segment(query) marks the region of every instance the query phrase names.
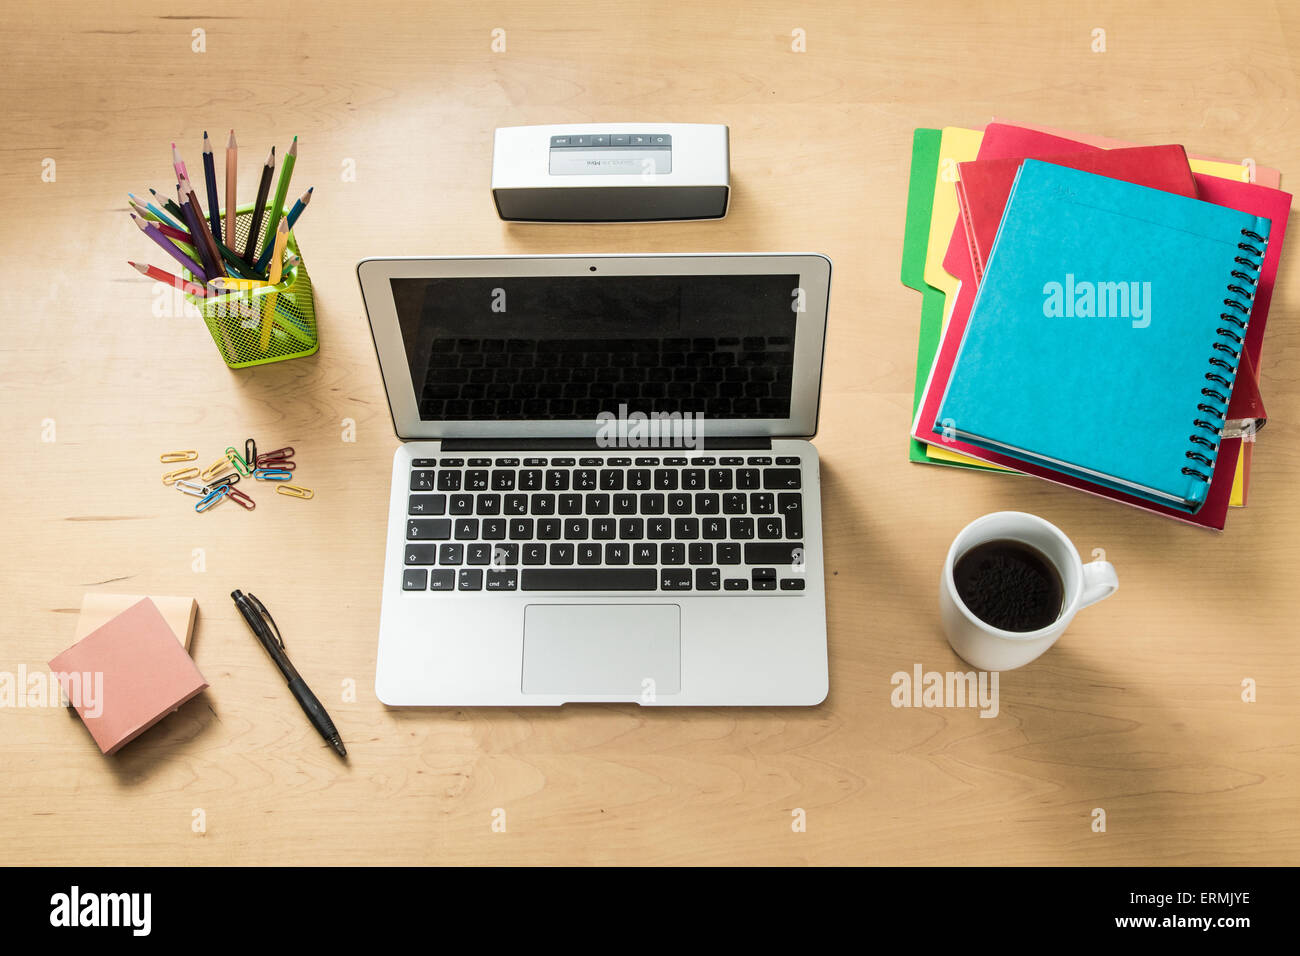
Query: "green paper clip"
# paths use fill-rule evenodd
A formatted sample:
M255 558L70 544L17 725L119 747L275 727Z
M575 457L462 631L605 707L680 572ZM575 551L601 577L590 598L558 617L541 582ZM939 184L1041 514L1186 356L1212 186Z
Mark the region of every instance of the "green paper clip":
M225 453L232 465L239 474L245 477L251 476L251 472L242 455L232 446L226 449Z

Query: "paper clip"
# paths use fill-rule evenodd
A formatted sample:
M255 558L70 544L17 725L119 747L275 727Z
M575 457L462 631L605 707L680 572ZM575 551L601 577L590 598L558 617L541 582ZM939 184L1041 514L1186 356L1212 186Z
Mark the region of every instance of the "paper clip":
M231 486L240 482L240 474L232 472L219 478L207 482L205 488L210 491L220 486Z
M228 486L223 485L213 490L195 505L196 512L205 512L219 503L221 499L227 496L230 490Z
M188 467L165 473L162 477L162 481L164 485L171 485L179 480L193 478L199 476L199 470L195 467Z
M294 455L294 449L291 445L286 447L263 453L257 457L256 462L259 467L277 467L278 463L290 460Z
M276 488L277 493L302 499L310 499L314 497L314 490L289 484L281 485Z
M255 478L260 480L279 481L287 481L291 480L293 476L291 471L281 468L260 468L253 473Z
M168 452L160 455L160 462L165 463L183 462L196 460L198 456L197 451L192 450Z
M244 454L244 459L250 474L255 468L256 470L258 454L255 440L250 437L245 441Z
M186 494L198 497L204 497L208 494L210 490L207 486L198 484L184 479L174 482L174 487Z
M234 447L231 446L227 448L225 453L230 463L239 474L246 476L252 473L246 464L244 459Z
M226 496L239 505L247 510L253 510L256 506L254 501L248 496L242 492L227 485L226 488Z
M200 477L209 482L213 479L222 474L226 469L230 468L232 464L229 457L223 457L212 463L200 473Z

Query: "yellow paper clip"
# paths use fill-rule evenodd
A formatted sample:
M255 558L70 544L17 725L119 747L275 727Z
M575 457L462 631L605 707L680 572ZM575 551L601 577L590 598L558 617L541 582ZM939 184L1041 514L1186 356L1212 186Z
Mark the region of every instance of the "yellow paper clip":
M160 462L165 463L183 462L196 460L198 456L197 450L185 450L183 451L174 451L162 454L160 457Z
M200 475L205 482L220 476L223 472L232 467L230 459L224 456L203 469Z
M281 494L302 499L310 499L314 497L314 491L310 489L288 484L281 484L276 487L276 491Z
M199 475L199 470L195 467L188 467L179 469L163 474L162 479L163 484L168 486L173 485L177 480L194 478Z

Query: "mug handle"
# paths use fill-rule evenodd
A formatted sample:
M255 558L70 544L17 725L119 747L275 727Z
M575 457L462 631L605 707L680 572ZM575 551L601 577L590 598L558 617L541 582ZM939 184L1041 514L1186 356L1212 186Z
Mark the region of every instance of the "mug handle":
M1096 603L1109 597L1117 591L1119 585L1117 574L1113 565L1103 559L1082 565L1083 586L1079 605L1080 609Z

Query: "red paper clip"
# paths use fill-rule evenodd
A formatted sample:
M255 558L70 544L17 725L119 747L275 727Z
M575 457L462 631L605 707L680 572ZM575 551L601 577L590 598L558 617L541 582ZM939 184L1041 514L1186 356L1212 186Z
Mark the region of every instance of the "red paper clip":
M255 502L251 498L241 491L227 485L227 496L234 502L247 510L252 510L256 507Z
M263 453L257 456L256 463L258 467L278 467L280 463L291 459L294 455L294 448L289 446L272 451Z

